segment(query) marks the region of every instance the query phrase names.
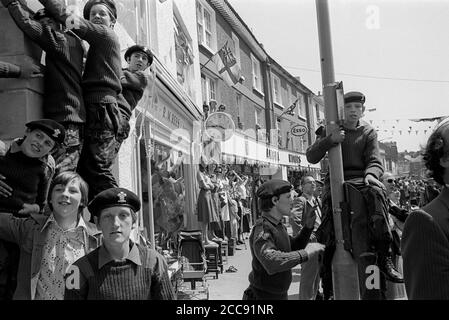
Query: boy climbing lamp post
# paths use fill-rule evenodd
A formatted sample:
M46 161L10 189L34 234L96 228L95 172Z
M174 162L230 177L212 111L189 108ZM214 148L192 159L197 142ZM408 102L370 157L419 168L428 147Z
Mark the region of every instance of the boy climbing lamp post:
M344 249L341 213L342 211L341 204L344 200L343 187L344 177L341 145L339 144L328 151L330 173L330 177L332 204L332 211L334 226L336 245L336 249L333 257L332 264L334 294L335 300L359 300L358 277L357 266L350 253ZM327 0L316 0L317 16L321 63L321 69L325 108L326 131L331 132L339 128L339 123L336 91L338 84L335 82L330 27L328 4Z

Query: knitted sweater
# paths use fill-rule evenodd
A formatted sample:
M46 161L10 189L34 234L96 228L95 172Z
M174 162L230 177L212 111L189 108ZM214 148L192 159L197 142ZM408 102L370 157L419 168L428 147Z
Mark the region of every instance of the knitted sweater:
M48 25L44 25L30 18L28 11L24 10L21 4L17 1L13 1L8 7L9 12L21 30L42 48L46 53L46 67L44 81L45 88L43 106L44 104L44 117L60 122L85 123L85 112L81 86L84 51L80 40L70 32L64 33L54 29Z
M164 258L154 250L135 244L130 244L136 248L137 253L140 258L141 264L135 263L135 259L129 259L119 262L111 260L100 268L100 260L101 250L105 250L104 247L100 247L75 262L71 269L78 268L79 272L79 288L75 288L69 287L71 273L66 274L66 288L64 296L64 300L171 300L175 299L174 292L167 273L167 264Z
M284 226L281 221L275 218L268 212L264 212L261 219L257 220L251 232L249 241L252 258L252 270L248 277L251 286L257 289L273 295L285 295L287 292L292 280L292 268L299 264L307 261L308 257L307 253L304 249L308 242L313 229L305 227L294 238L289 236Z
M0 197L0 212L5 212L16 213L22 208L24 203L33 204L38 204L42 210L46 200L50 182L54 171L54 161L50 155L44 159L30 158L21 152L15 141L5 155L0 155L0 172L6 179L6 183L13 189L11 197Z
M343 164L344 176L345 180L356 178L364 177L368 174L373 174L378 180L382 174L384 170L379 154L377 136L376 131L367 123L360 121L358 126L354 129L344 128L345 132L345 139L341 144ZM323 127L316 132L320 136L315 143L307 148L306 154L308 162L315 164L319 162L330 148L336 145L331 142L330 135L326 137L326 133Z
M131 111L135 108L139 101L142 97L145 89L148 84L148 81L144 73L140 71L134 72L127 69L123 69L123 75L121 79L122 86L123 90L123 95L126 100L130 105Z
M67 14L66 6L63 1L55 0L39 0L42 4L59 22L64 24L68 21L73 21L76 26L71 30L77 35L89 43L89 49L86 60L82 83L86 108L89 104L96 103L113 103L117 102L117 96L121 93L122 89L120 79L122 74L120 45L119 40L113 29L103 25L95 24L81 17ZM119 103L119 107L127 114L128 118L131 114L130 106L126 103Z
M19 66L9 63L1 61L0 62L0 78L16 78L20 76L21 70Z

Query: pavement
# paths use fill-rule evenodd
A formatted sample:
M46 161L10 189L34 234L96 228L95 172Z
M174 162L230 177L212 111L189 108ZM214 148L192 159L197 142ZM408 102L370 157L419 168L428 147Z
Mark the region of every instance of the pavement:
M209 288L209 300L241 300L245 289L249 286L248 276L251 270L251 254L247 238L245 240L246 245L237 245L233 256L228 256L228 262L224 262L223 273L219 274L218 279L214 279L215 274L208 273L206 277ZM298 266L293 269L293 280L289 290L289 300L298 300L300 267ZM230 266L234 266L237 270L237 272L225 272Z

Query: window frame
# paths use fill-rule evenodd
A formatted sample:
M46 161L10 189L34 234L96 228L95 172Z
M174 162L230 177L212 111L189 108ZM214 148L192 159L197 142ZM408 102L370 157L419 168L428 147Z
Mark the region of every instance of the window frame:
M253 89L257 91L261 94L263 95L262 86L262 79L261 64L259 60L251 53L251 57L252 65L251 63L252 69L252 83ZM256 63L257 70L255 70L254 66ZM254 72L257 71L257 74Z
M282 107L284 107L282 103L281 85L281 81L279 77L276 74L272 73L272 86L273 102ZM277 95L276 92L276 88L277 90ZM275 85L278 84L278 86Z
M196 0L196 21L198 40L198 44L206 48L209 52L214 53L217 49L217 44L216 21L216 17L214 9L205 1L201 0ZM205 11L210 17L210 30L206 29ZM210 44L207 43L207 34L210 34Z
M234 44L234 55L236 59L237 63L238 66L241 67L240 51L239 40L238 36L237 36L233 31L231 36Z

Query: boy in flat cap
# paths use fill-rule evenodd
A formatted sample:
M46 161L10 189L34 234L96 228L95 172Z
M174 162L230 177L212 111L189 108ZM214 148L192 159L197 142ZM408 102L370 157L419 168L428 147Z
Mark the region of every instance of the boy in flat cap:
M113 29L117 18L117 10L114 0L88 0L83 9L83 17L68 9L64 2L60 0L39 0L50 14L59 22L65 24L69 21L73 26L72 31L78 36L89 43L89 47L82 80L82 86L86 112L86 129L84 143L78 167L78 171L89 185L89 199L93 199L95 195L104 190L118 185L112 173L112 166L122 143L129 135L129 120L132 112L129 105L122 95L122 87L121 83L122 71L119 39Z
M288 300L288 290L292 280L292 274L291 269L297 265L306 261L323 251L324 245L317 243L308 243L314 224L316 216L311 214L305 218L305 226L297 236L293 238L289 236L285 227L282 222L282 216L290 216L292 208L292 196L291 191L292 187L288 181L274 179L266 182L258 189L257 194L262 217L256 223L251 232L249 240L252 258L252 270L249 275L250 286L244 291L243 300Z
M80 39L73 32L64 30L45 9L38 10L32 18L28 10L17 0L1 0L4 6L8 8L9 12L19 28L33 41L37 44L46 52L45 59L45 68L43 106L44 117L57 121L65 127L66 131L65 147L60 149L58 153L53 154L56 164L56 174L65 171L76 171L82 147L84 125L86 116L81 85L84 50Z
M49 216L38 214L32 214L26 218L16 217L12 214L0 213L0 239L12 242L20 247L20 260L17 275L17 287L13 295L14 300L62 300L65 288L64 281L64 276L67 269L74 261L97 247L100 242L100 234L93 224L85 221L82 216L83 209L87 204L88 186L77 173L66 171L56 176L52 181L48 197L48 203L51 210Z
M402 276L395 268L391 260L390 248L392 241L387 219L388 205L383 185L379 180L384 170L379 154L377 135L375 129L361 119L365 109L365 97L362 93L353 91L344 94L344 121L339 129L327 135L323 126L316 131L318 137L314 144L309 147L306 152L307 160L311 163L317 163L325 156L327 151L336 145L341 144L343 163L344 179L359 190L367 203L368 225L370 229L368 240L370 249L376 254L379 268L389 281L402 282ZM330 268L334 247L327 244L324 259L325 269L323 278L324 294L330 293L332 284ZM332 220L329 174L326 175L323 193L323 220L322 227L326 226L325 220L330 221Z
M103 232L103 242L101 246L86 256L75 262L66 274L66 281L65 300L172 300L176 298L168 274L168 267L164 257L152 249L133 243L130 239L131 230L136 227L137 214L141 206L138 196L129 190L122 188L110 188L98 194L89 204L88 209L95 217L97 227Z
M123 69L123 74L121 80L123 91L123 95L130 106L132 112L135 108L142 97L145 89L148 85L150 81L149 77L143 72L149 67L150 67L153 61L153 56L149 48L139 45L134 45L126 50L124 57L128 64L128 68Z
M54 172L54 161L50 154L64 142L65 134L64 127L55 121L47 119L42 119L26 123L27 128L23 138L14 140L10 146L0 140L0 213L11 213L15 216L25 216L40 213L44 207L50 182ZM0 241L0 299L2 294L6 294L7 298L11 298L15 288L15 276L17 272L19 249L14 243ZM9 284L5 286L1 279L6 280Z

